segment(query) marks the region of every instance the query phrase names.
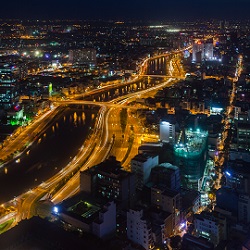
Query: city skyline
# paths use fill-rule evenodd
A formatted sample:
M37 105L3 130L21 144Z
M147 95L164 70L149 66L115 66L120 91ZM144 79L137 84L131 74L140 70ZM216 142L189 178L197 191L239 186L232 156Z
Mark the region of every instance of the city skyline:
M111 250L137 248L148 250L161 250L172 249L181 250L250 249L250 123L250 20L244 18L249 2L242 0L236 5L236 1L195 0L185 3L179 0L170 3L159 1L154 3L147 0L132 2L94 1L86 3L74 0L70 2L56 0L50 4L48 0L42 2L27 0L23 4L14 0L4 5L0 17L0 210L0 249L92 249Z
M96 0L87 2L83 2L78 0L68 1L59 1L57 0L52 2L47 0L41 1L21 1L15 0L10 2L6 2L1 8L0 18L35 19L84 19L116 19L125 20L129 19L152 20L181 20L188 20L212 18L221 19L244 19L248 18L248 11L250 7L250 2L246 0L235 0L205 1L191 0L188 2L183 0L171 1L172 2L162 1L152 2L148 0L144 1L135 1L129 0L125 2L111 0L105 1Z

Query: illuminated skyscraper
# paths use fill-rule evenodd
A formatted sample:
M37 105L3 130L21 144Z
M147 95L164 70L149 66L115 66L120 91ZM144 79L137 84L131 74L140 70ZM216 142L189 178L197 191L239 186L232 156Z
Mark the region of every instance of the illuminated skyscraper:
M207 159L207 141L208 135L207 131L201 131L200 129L192 130L190 129L185 131L184 142L176 144L174 149L175 159L175 165L180 168L182 185L188 188L199 189L199 182L203 175Z
M3 109L7 110L9 109L18 102L19 98L18 88L17 79L19 79L19 68L14 65L6 64L8 63L4 63L0 65L0 105Z
M206 42L202 41L197 41L193 43L193 49L192 58L192 62L197 63L199 63L203 61L204 60L212 60L213 58L213 41L212 39L208 39Z
M210 39L209 40L208 39L204 45L204 59L207 60L212 60L213 58L213 41L214 40Z
M193 43L192 54L192 62L198 62L198 63L202 61L204 57L204 44L201 40L197 41Z

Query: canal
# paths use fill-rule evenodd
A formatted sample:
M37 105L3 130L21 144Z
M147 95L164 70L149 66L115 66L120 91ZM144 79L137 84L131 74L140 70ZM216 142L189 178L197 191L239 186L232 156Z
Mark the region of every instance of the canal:
M56 116L56 117L48 128L39 135L35 137L32 147L22 154L19 158L12 161L7 164L1 169L0 176L0 203L5 202L37 186L51 177L58 172L69 163L72 158L74 158L86 139L94 125L96 116L98 112L98 107L88 106L72 106L70 107L65 107L62 113Z

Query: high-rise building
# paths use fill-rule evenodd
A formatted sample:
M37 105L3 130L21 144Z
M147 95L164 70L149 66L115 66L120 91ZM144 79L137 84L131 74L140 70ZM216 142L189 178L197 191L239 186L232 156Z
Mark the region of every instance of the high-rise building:
M200 63L204 60L213 60L213 40L211 39L206 40L208 41L204 41L198 40L200 41L195 41L193 44L192 61L192 62L196 63Z
M174 144L175 142L175 124L173 124L167 121L161 121L160 124L160 140L163 142Z
M83 49L79 49L71 50L69 52L69 62L75 64L80 64L95 65L96 63L96 50L92 48L81 48Z
M245 149L250 149L250 120L249 122L243 123L239 123L236 125L237 129L237 146L240 150L240 148Z
M197 237L189 234L185 234L182 239L182 249L189 250L214 250L214 245L208 239L201 237Z
M184 135L181 134L180 136L184 137L184 141L179 140L179 143L175 145L174 149L175 161L175 165L180 168L181 177L181 181L184 188L185 187L190 188L198 190L199 188L199 181L203 176L205 167L207 160L207 147L208 131L202 131L199 129L191 130L193 129L186 129Z
M86 193L90 194L95 197L102 197L116 201L118 209L128 208L134 201L135 197L135 174L122 170L120 162L115 159L115 157L111 157L103 162L80 173L80 190Z
M232 216L237 217L238 213L238 206L239 196L238 192L234 189L224 186L221 187L221 188L217 190L216 195L216 208L218 208L221 210L227 211L231 213Z
M143 153L145 154L139 154L134 157L131 161L131 172L135 174L136 182L136 188L140 190L142 189L144 184L147 182L148 182L151 170L151 169L159 164L159 156L157 155L151 155L147 154Z
M212 60L214 56L213 55L213 41L209 40L208 39L205 43L204 48L204 59L207 60Z
M169 163L163 163L151 169L150 181L156 184L159 184L164 185L168 188L174 190L179 190L180 188L180 173L179 168Z
M80 193L68 199L58 206L54 207L54 214L55 214L66 223L70 225L71 229L80 230L84 232L93 234L101 239L108 239L113 237L116 232L116 205L114 201L108 201L104 199L93 199L93 197L87 197L84 193Z
M127 212L127 235L128 239L141 246L145 249L148 250L153 248L157 245L161 245L165 244L167 238L171 236L173 233L172 219L173 215L169 213L155 207L145 209L141 208L131 209Z
M196 41L193 43L192 54L192 62L199 63L204 59L204 45L203 41L202 41L198 40L200 41Z
M1 64L0 67L0 104L2 109L6 110L10 109L18 102L19 98L18 88L17 79L19 79L19 72L17 67L13 65L7 64Z
M248 102L242 101L237 101L235 105L234 114L234 121L236 129L236 135L237 149L240 150L250 150L250 106ZM241 88L239 88L239 92L241 93Z

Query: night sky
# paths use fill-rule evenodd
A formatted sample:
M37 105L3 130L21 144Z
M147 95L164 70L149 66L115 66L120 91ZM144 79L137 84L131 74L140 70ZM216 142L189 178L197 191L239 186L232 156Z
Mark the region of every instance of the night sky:
M1 2L0 13L0 18L42 19L53 19L57 18L64 19L80 19L84 20L89 19L107 19L124 20L131 19L154 20L193 20L202 18L231 19L240 19L249 18L250 6L250 0L12 0L8 1Z

